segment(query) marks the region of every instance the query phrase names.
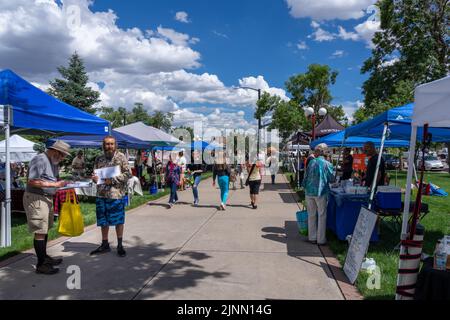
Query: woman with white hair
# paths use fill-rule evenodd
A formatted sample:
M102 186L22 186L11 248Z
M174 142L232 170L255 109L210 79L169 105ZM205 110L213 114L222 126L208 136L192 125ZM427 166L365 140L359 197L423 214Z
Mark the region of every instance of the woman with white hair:
M331 163L324 159L324 155L328 148L326 144L323 143L316 146L314 152L315 158L311 160L306 170L303 185L305 189L306 202L308 213L308 231L309 241L314 244L325 245L326 243L326 225L329 184L334 178L333 171L333 167Z

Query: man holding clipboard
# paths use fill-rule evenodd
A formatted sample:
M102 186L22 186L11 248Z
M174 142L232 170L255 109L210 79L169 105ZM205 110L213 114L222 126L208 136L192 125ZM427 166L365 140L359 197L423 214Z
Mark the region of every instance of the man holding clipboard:
M102 239L102 244L95 250L89 254L93 255L105 253L111 251L108 240L109 227L115 225L118 242L117 249L117 253L120 257L124 257L126 253L123 247L122 242L125 218L125 204L123 200L127 186L127 181L131 178L131 174L127 160L124 154L117 151L117 146L115 138L111 136L106 136L103 141L103 148L104 154L96 158L94 166L94 174L91 179L97 184L96 210L97 222L97 226L101 227Z

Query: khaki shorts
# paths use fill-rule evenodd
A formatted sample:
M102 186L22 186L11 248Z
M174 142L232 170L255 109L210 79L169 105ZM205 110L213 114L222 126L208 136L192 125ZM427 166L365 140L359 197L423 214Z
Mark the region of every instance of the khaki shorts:
M34 234L48 234L49 229L53 226L53 222L54 220L52 206L53 208L53 198L50 196L39 195L37 194L25 192L23 199L23 203L26 213L29 231Z

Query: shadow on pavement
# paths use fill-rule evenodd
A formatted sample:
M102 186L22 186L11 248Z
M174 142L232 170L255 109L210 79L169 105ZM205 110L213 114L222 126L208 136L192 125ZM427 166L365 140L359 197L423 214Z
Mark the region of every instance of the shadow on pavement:
M286 203L290 204L294 203L298 203L297 198L290 192L282 193L280 192L279 194L283 202Z
M317 263L305 258L316 257L324 257L317 246L306 242L308 238L299 234L297 223L296 221L285 221L285 228L277 227L264 227L261 231L267 233L262 235L263 238L273 241L275 241L286 244L288 257L290 256L307 263L323 269L323 270L328 277L334 279L334 278L327 263L321 262Z
M69 253L65 257L58 274L50 276L35 274L33 267L36 259L32 258L12 264L7 267L0 269L0 300L21 299L45 300L60 299L86 300L99 299L127 300L138 298L151 298L180 289L195 287L199 281L208 278L222 278L228 276L228 273L220 272L207 272L195 262L211 258L208 254L191 251L186 251L178 255L171 261L179 248L164 248L162 243L145 243L137 236L123 242L128 255L123 258L117 256L115 247L111 247L111 252L90 257L89 252L97 247L98 243L76 242L67 242L62 243L64 253ZM72 274L67 272L69 266L80 267L81 289L72 291L67 288L68 279Z

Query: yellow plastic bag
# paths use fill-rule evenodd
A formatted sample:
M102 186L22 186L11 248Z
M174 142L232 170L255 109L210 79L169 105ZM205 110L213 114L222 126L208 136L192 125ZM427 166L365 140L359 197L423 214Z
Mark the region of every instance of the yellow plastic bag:
M60 218L59 223L58 232L62 235L70 237L75 237L81 235L84 231L84 222L79 203L77 202L77 198L74 190L68 190L66 193L66 197L65 201L62 205L60 213Z

